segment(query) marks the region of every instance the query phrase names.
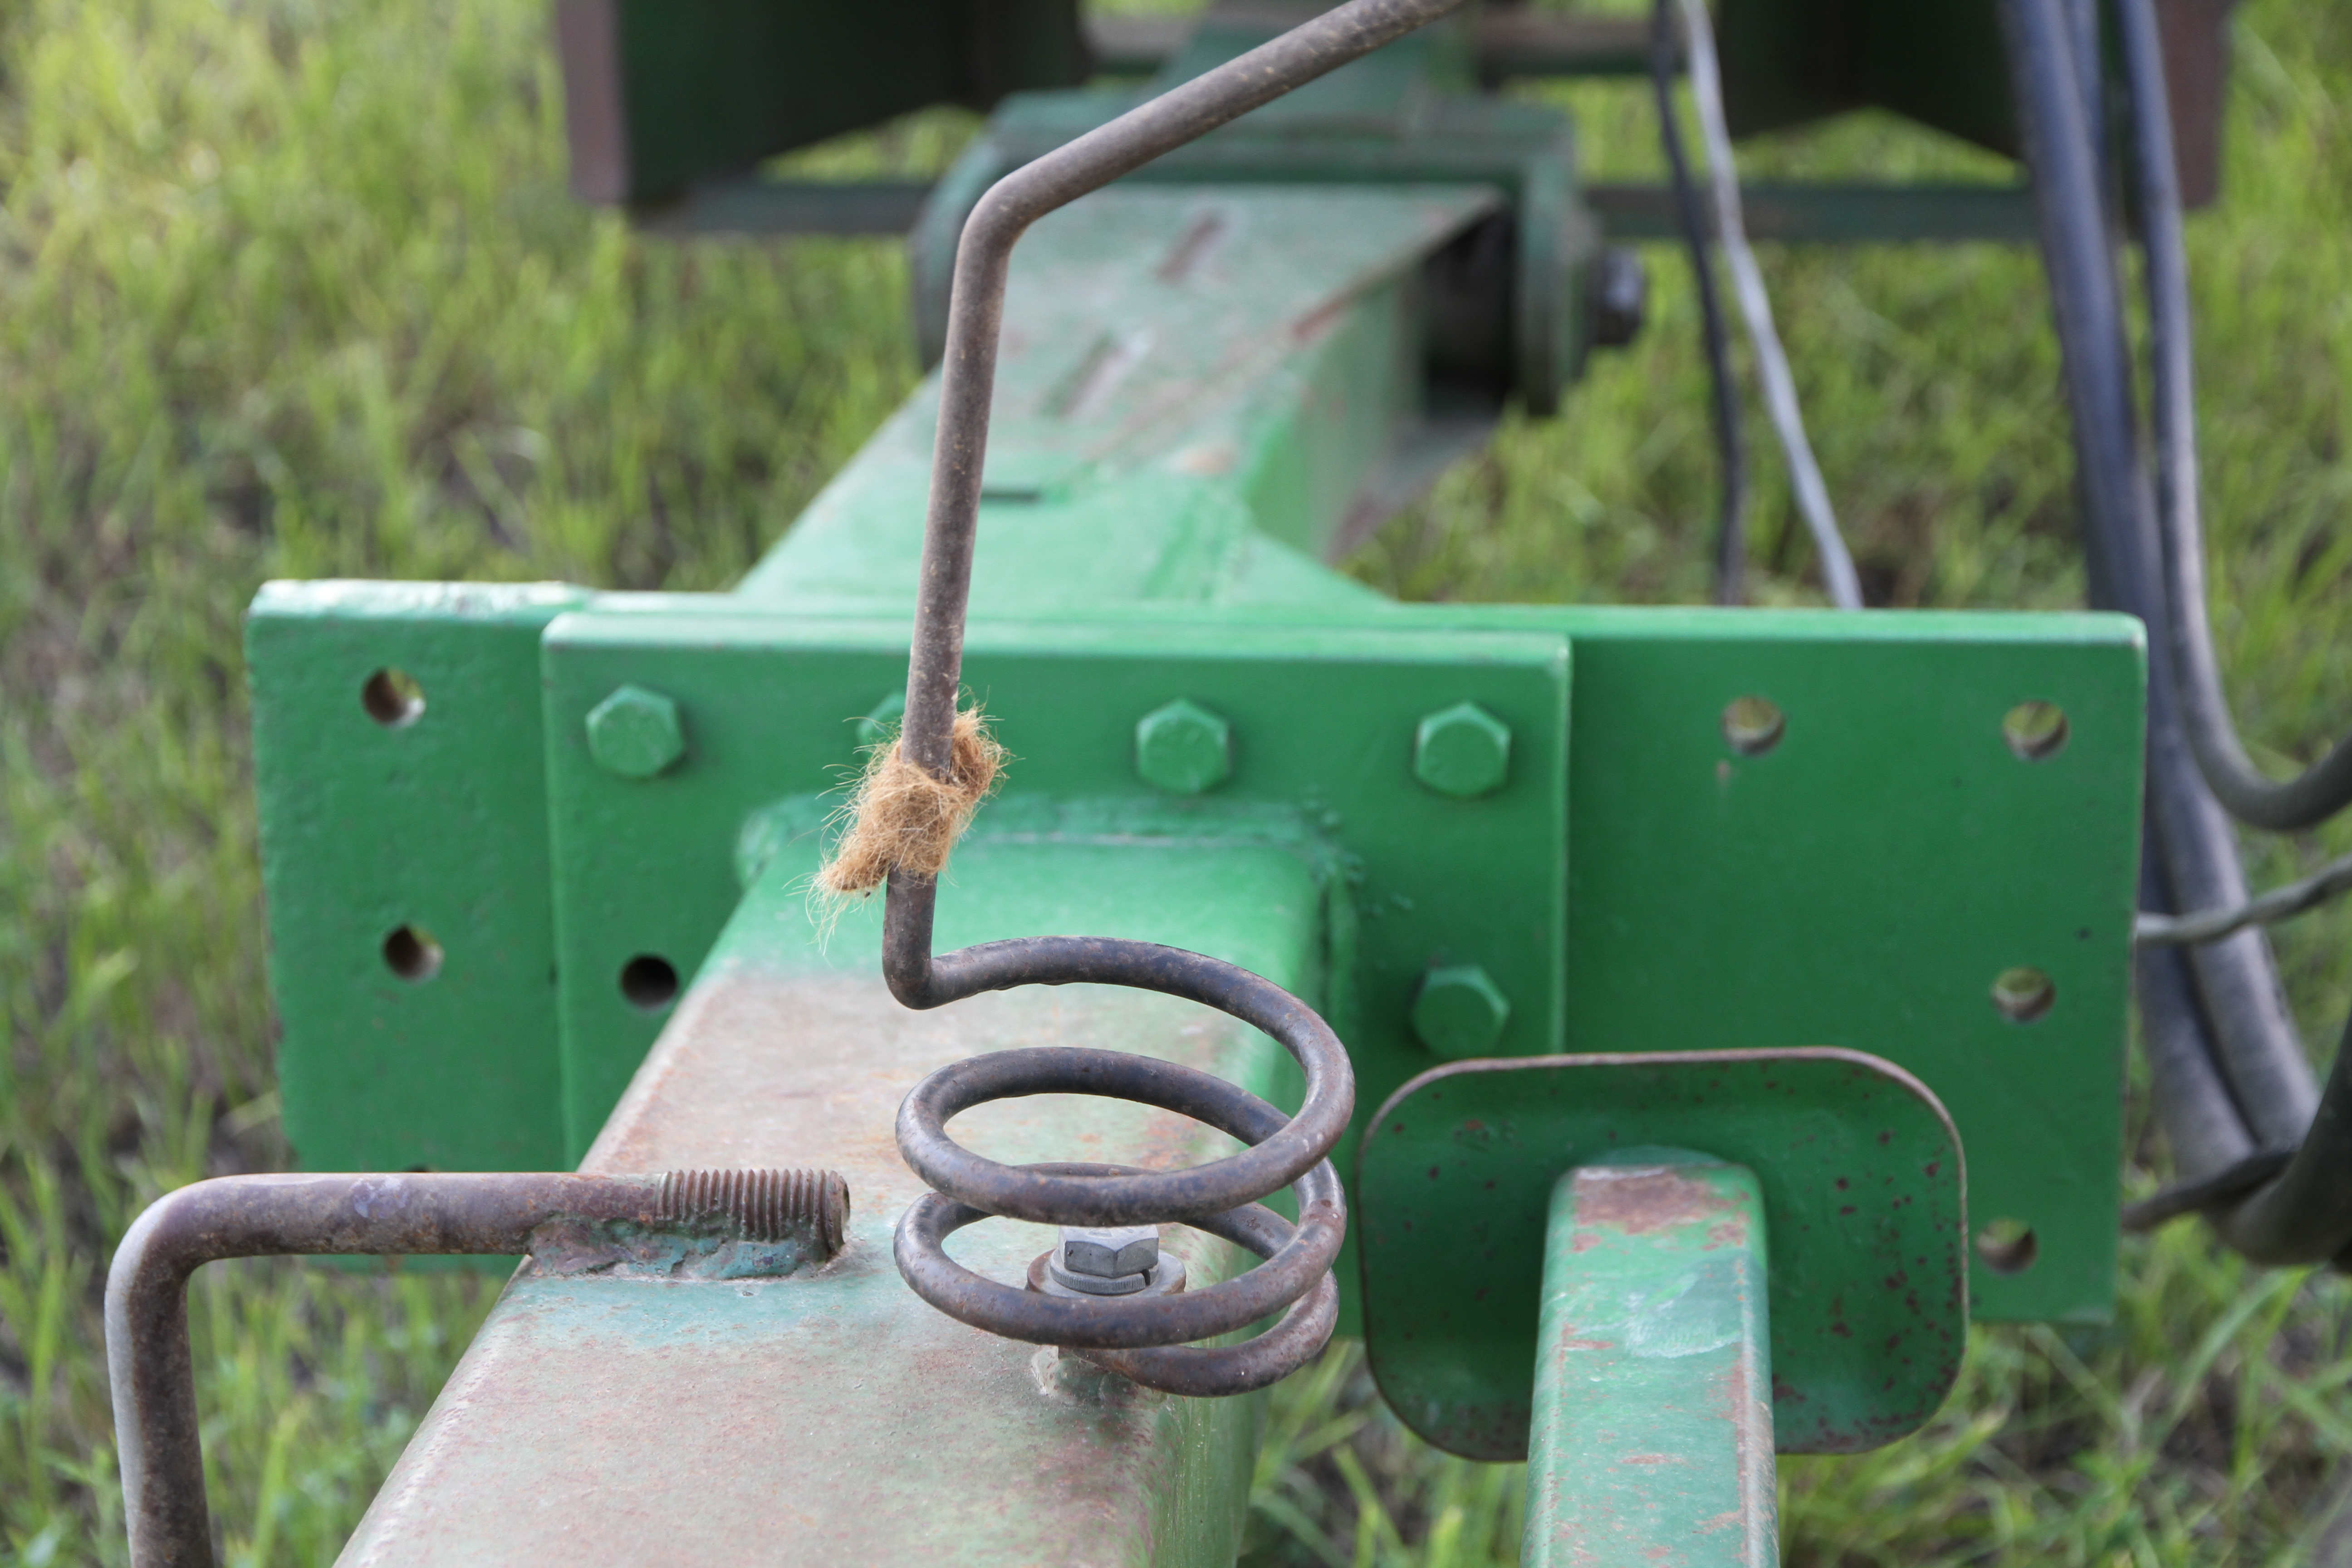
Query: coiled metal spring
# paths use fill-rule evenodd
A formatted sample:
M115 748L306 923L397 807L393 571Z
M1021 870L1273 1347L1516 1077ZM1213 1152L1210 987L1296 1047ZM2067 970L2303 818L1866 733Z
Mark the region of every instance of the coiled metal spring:
M1337 1287L1330 1270L1345 1231L1344 1196L1328 1153L1350 1120L1354 1083L1344 1047L1316 1012L1273 983L1220 960L1145 942L1053 936L985 944L923 961L926 998L1033 984L1109 984L1151 990L1214 1006L1280 1041L1305 1070L1307 1092L1296 1118L1210 1073L1155 1058L1080 1047L1005 1050L951 1064L929 1075L900 1106L898 1143L911 1168L935 1189L909 1208L898 1227L895 1249L900 1273L924 1300L958 1320L1013 1339L1062 1346L1148 1387L1192 1395L1242 1394L1274 1383L1322 1350L1336 1321ZM1000 1285L954 1263L941 1245L953 1231L993 1215L1055 1225L1119 1226L1181 1222L1252 1250L1265 1261L1238 1277L1203 1289L1102 1297L1048 1293ZM1242 1153L1195 1168L1165 1173L1093 1163L1001 1164L963 1149L944 1130L950 1117L992 1100L1044 1093L1078 1093L1122 1099L1187 1115L1250 1144ZM889 914L893 936L918 904L926 940L935 884L893 879ZM1170 1348L1241 1329L1286 1307L1273 1329L1238 1345L1215 1349ZM1295 1183L1299 1203L1296 1226L1255 1200Z
M1353 1081L1344 1047L1311 1008L1267 980L1214 959L1145 942L1056 936L990 943L932 956L935 877L898 870L887 879L883 968L894 995L908 1007L931 1008L984 991L1029 984L1103 984L1152 990L1214 1006L1276 1038L1305 1069L1307 1093L1296 1118L1209 1074L1154 1059L1079 1047L1000 1052L941 1068L909 1095L898 1118L898 1143L911 1167L935 1189L901 1217L894 1250L902 1276L925 1300L959 1320L1017 1340L1064 1346L1148 1386L1191 1394L1238 1394L1276 1381L1327 1343L1337 1312L1331 1267L1345 1230L1343 1194L1327 1156L1353 1113ZM958 241L899 758L951 781L963 639L1003 301L1013 245L1040 216L1458 6L1463 0L1353 0L1169 91L1004 176L976 203ZM1078 1298L999 1285L954 1264L941 1246L948 1234L992 1215L1072 1226L1186 1223L1256 1252L1265 1261L1238 1277L1205 1289ZM958 1112L998 1099L1067 1091L1129 1100L1192 1116L1250 1145L1234 1157L1177 1173L1092 1164L1003 1165L974 1155L946 1136L945 1122ZM1287 1308L1276 1327L1236 1347L1185 1348ZM1295 1184L1301 1216L1296 1227L1254 1200Z

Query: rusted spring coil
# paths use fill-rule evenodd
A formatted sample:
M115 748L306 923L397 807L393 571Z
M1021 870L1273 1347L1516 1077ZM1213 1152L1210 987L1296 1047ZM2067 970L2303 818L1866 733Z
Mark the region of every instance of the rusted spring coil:
M1054 936L992 943L942 955L926 964L934 987L987 989L1026 984L1108 983L1152 990L1215 1006L1280 1041L1305 1069L1307 1092L1296 1119L1241 1088L1189 1067L1116 1051L1078 1047L1016 1048L951 1064L929 1075L901 1104L898 1144L911 1168L936 1190L912 1205L898 1225L894 1252L903 1278L929 1304L962 1321L1013 1340L1062 1346L1148 1387L1191 1395L1233 1395L1269 1385L1320 1352L1336 1322L1337 1288L1330 1270L1346 1228L1343 1193L1327 1154L1349 1121L1354 1083L1343 1046L1313 1010L1271 982L1215 959L1144 942ZM961 1268L943 1251L947 1235L992 1215L1057 1225L1118 1226L1181 1222L1250 1249L1265 1261L1236 1278L1202 1289L1163 1295L1072 1299L1006 1287ZM1081 1093L1126 1100L1191 1116L1251 1145L1233 1157L1174 1173L1075 1163L1008 1166L976 1155L950 1138L944 1124L957 1113L993 1100L1045 1093ZM1276 1327L1235 1347L1173 1348L1244 1328L1286 1308ZM1254 1200L1295 1183L1300 1219L1296 1226Z

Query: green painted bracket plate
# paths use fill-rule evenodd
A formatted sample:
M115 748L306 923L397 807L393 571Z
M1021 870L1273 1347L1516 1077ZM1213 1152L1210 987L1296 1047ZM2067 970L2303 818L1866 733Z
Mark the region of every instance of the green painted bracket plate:
M1754 1171L1766 1204L1775 1442L1782 1452L1856 1452L1916 1431L1939 1406L1959 1372L1969 1312L1965 1183L1960 1140L1935 1095L1901 1068L1858 1051L1802 1049L1467 1061L1434 1068L1401 1089L1373 1118L1358 1158L1354 1223L1362 1254L1364 1331L1372 1371L1391 1407L1423 1438L1482 1461L1526 1458L1549 1211L1553 1184L1567 1170L1628 1150L1661 1145L1692 1149Z
M1428 1063L1408 1022L1415 987L1431 964L1481 964L1511 1002L1496 1049L1531 1056L1557 1047L1565 1004L1569 646L1557 632L1431 633L1410 627L1157 626L980 621L971 626L963 675L1016 760L973 830L1050 838L1184 841L1262 833L1269 813L1297 821L1300 851L1327 862L1333 985L1319 1000L1352 1051L1365 1110ZM620 595L550 626L543 648L549 805L555 859L567 1132L575 1154L592 1141L667 1016L632 1000L619 978L633 958L656 954L684 976L695 973L743 893L735 854L744 822L783 796L804 800L839 788L858 759L859 719L904 685L905 623L827 619ZM1232 776L1198 796L1167 795L1138 776L1137 721L1177 698L1210 710L1230 724ZM659 691L679 706L686 754L656 778L628 779L598 767L586 742L585 716L624 682ZM1457 799L1419 783L1413 761L1420 721L1467 700L1511 729L1507 773L1490 793ZM941 890L943 920L961 896L951 870Z
M547 623L591 596L572 585L320 582L265 585L247 626L272 987L283 1029L279 1063L284 1122L299 1161L310 1170L562 1169L552 903L541 732L540 640Z
M1349 896L1331 900L1332 1012L1358 1056L1364 1109L1432 1062L1410 1037L1411 986L1434 963L1484 963L1514 1004L1500 1055L1834 1045L1890 1058L1936 1089L1969 1145L1971 1212L2032 1228L2031 1262L1977 1259L1970 1297L1979 1319L2101 1321L2113 1301L2123 1040L2137 857L2142 656L2137 624L2108 616L1389 605L1356 601L1271 609L1159 601L975 620L973 685L1004 718L1019 762L974 831L1117 837L1142 813L1157 842L1264 828L1269 813ZM748 816L789 797L807 815L856 759L856 720L903 681L905 611L899 605L320 582L270 586L254 606L248 642L288 1132L310 1168L545 1168L581 1148L671 1010L628 1000L616 968L652 953L690 978L741 893L734 857ZM1474 693L1514 727L1513 776L1498 795L1456 802L1423 790L1409 771L1412 720ZM1135 718L1188 691L1234 723L1234 778L1196 799L1162 798L1133 773ZM584 714L624 681L651 686L681 703L686 755L650 781L604 773L586 752ZM414 722L386 727L365 711L364 683L386 667L418 678L426 705ZM2002 715L2030 700L2063 709L2063 742L2023 756L2003 738ZM382 944L411 922L433 933L445 959L429 977L390 973ZM1769 699L1784 722L1769 748L1734 746L1722 717L1740 697ZM1994 977L2021 965L2046 974L2055 999L2030 1019L1995 1006Z

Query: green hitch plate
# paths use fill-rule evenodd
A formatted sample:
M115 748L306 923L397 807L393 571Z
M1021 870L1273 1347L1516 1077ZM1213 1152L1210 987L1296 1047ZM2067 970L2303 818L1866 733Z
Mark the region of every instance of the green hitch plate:
M1362 1261L1364 1332L1373 1373L1391 1408L1421 1436L1448 1451L1485 1461L1526 1458L1550 1195L1562 1173L1645 1146L1685 1147L1753 1170L1761 1184L1771 1248L1769 1302L1775 1439L1782 1452L1855 1452L1914 1432L1937 1411L1958 1374L1969 1316L1965 1179L1959 1138L1936 1095L1898 1067L1859 1051L1815 1048L1473 1060L1428 1070L1397 1091L1369 1123L1358 1161L1354 1225Z

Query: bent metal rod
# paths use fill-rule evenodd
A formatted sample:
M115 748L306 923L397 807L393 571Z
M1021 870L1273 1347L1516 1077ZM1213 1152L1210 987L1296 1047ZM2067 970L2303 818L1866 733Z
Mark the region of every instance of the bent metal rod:
M1105 984L1159 991L1223 1010L1279 1040L1306 1071L1307 1092L1295 1118L1235 1087L1192 1069L1111 1051L1064 1048L998 1052L943 1068L910 1094L898 1119L898 1142L909 1164L932 1188L900 1221L895 1249L903 1277L926 1301L961 1321L1017 1340L1064 1346L1151 1387L1192 1394L1239 1394L1274 1382L1321 1350L1336 1321L1337 1289L1329 1272L1346 1226L1340 1184L1327 1157L1353 1114L1354 1083L1344 1047L1314 1010L1267 980L1221 961L1147 942L1055 935L932 953L936 878L893 870L885 898L884 972L894 996L911 1008L932 1008L978 993L1027 984ZM1154 99L1000 180L977 203L961 236L953 280L900 755L944 782L950 774L971 575L1005 290L1013 245L1041 216L1457 7L1462 0L1354 0ZM1077 1300L996 1284L954 1264L940 1244L953 1230L992 1215L1079 1226L1187 1222L1255 1251L1267 1261L1235 1279L1200 1290ZM1049 1092L1093 1093L1138 1101L1202 1120L1251 1145L1236 1156L1185 1171L1152 1173L1109 1165L1001 1165L962 1150L944 1131L949 1117L991 1100ZM1242 1328L1286 1305L1276 1327L1241 1346L1186 1349L1185 1342ZM1252 1200L1296 1183L1301 1215L1296 1227Z

